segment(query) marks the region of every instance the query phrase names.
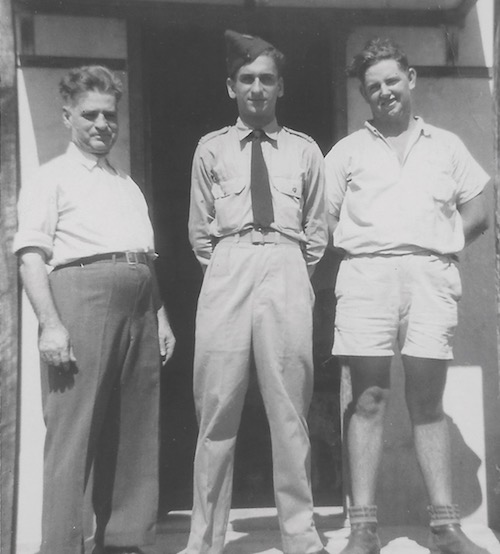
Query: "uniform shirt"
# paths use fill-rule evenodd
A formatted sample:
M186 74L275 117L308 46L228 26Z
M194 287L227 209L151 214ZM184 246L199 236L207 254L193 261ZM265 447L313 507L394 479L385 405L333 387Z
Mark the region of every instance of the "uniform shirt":
M464 248L463 225L457 207L481 193L489 178L456 135L425 123L417 117L417 126L408 143L402 164L396 152L379 132L367 121L365 127L338 142L326 157L326 182L329 211L339 222L334 233L334 244L352 255L380 253L401 254L423 251L430 251L441 254L457 253Z
M14 239L13 250L17 252L26 247L38 247L45 253L47 262L55 266L84 257L102 253L125 251L154 252L153 231L144 197L138 186L128 176L112 167L106 159L99 162L96 157L81 151L71 142L66 153L42 166L21 190L18 207L19 219L19 229Z
M250 134L252 130L239 119L235 126L228 127L207 135L200 140L193 160L191 199L189 222L189 236L196 256L202 265L207 265L212 253L212 240L243 231L252 227L253 221L250 184L251 144ZM267 136L262 142L262 150L268 171L275 220L271 228L304 243L305 258L308 266L314 266L320 259L327 243L327 234L324 189L323 157L317 145L310 137L280 126L275 121L263 129Z

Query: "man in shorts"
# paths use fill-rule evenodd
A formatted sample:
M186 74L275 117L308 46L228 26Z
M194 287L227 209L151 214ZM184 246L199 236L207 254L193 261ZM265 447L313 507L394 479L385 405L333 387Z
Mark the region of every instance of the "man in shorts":
M376 478L382 451L383 420L390 389L390 370L395 344L399 343L405 374L405 395L413 429L415 449L430 500L431 552L445 554L478 554L487 552L467 539L460 527L458 508L452 500L449 434L442 403L448 360L452 359L451 341L457 324L457 304L462 292L456 254L486 230L487 218L482 192L489 179L456 135L430 125L414 115L411 93L416 83L416 71L409 66L406 55L391 40L373 39L354 59L351 68L360 80L360 90L374 117L363 128L340 141L326 157L327 190L334 246L345 251L336 286L337 308L334 354L344 357L351 373L353 400L347 438L350 465L352 504L350 508L351 535L343 554L375 554L380 552L375 501Z

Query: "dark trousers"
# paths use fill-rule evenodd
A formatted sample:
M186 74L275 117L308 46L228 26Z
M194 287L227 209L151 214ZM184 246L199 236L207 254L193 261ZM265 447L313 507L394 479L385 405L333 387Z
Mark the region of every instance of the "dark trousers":
M55 368L42 365L42 388L44 416L47 428L44 457L44 489L41 554L80 554L82 550L84 495L90 472L93 467L93 505L96 517L96 543L105 546L142 546L154 541L158 498L159 378L160 360L156 314L152 303L152 278L147 265L104 261L81 267L71 267L55 271L48 278L59 314L69 333L77 361L72 372L60 372Z

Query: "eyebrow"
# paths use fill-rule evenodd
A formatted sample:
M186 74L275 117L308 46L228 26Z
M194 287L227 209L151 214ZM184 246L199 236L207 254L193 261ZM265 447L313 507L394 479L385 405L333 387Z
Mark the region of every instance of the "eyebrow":
M117 114L117 110L101 110L97 109L93 110L89 109L90 110L82 110L80 113L83 115L94 115L102 113L103 115L108 116L113 116Z

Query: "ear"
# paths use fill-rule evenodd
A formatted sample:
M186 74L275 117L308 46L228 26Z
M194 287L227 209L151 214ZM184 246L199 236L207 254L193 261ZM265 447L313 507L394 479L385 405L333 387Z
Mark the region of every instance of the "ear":
M231 99L235 99L236 98L236 94L234 89L235 87L235 83L233 79L227 77L226 84L228 94Z
M282 77L279 77L278 84L278 96L279 98L283 97L285 92L284 81Z
M365 89L364 84L365 83L360 83L359 86L359 91L361 95L366 102L368 102L368 100Z
M416 85L417 73L415 69L411 67L410 67L408 71L409 86L410 90L413 90L414 89Z
M71 112L69 108L70 107L64 106L62 110L62 114L63 122L66 128L70 129L72 125L70 120L71 116Z

